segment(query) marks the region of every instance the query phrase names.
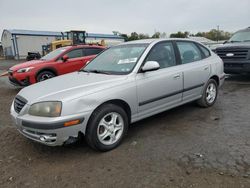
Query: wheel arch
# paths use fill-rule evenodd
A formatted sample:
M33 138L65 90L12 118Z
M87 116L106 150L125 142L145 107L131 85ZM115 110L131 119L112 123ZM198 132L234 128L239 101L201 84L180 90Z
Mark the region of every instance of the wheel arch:
M129 124L131 123L131 109L128 103L121 99L112 99L107 101L106 101L101 104L94 109L94 111L93 111L88 119L87 125L84 132L86 132L86 131L88 127L89 123L91 120L92 115L100 108L105 105L109 104L113 104L118 106L124 109L127 115Z
M113 104L118 106L124 109L128 117L129 123L131 122L131 109L128 103L121 99L113 99L109 100L101 104L97 107L96 108L94 111L101 107L102 106L108 104Z
M218 76L216 75L214 75L209 78L215 80L218 86L220 85L220 80Z

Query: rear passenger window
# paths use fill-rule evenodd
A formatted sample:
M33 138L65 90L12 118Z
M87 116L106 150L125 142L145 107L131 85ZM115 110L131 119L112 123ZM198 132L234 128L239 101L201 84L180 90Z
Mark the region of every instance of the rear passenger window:
M200 51L196 45L192 42L177 42L177 44L180 54L182 62L182 64L190 63L196 61L198 61L202 59L202 56Z
M210 56L211 55L209 50L205 47L199 44L198 44L205 57L206 58Z
M81 49L77 49L73 50L69 52L66 54L69 58L69 59L81 57L83 56L83 50Z
M103 49L97 48L88 48L84 49L84 52L85 56L96 55L100 53L102 50L103 52Z
M160 69L168 67L175 66L176 64L175 55L173 46L171 42L164 42L157 44L153 47L148 56L146 59L146 61L155 61L159 63L160 67Z

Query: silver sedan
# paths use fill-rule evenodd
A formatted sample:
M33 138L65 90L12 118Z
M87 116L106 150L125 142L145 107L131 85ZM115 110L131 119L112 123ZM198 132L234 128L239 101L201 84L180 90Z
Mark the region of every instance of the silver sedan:
M110 48L104 51L79 71L47 80L28 87L21 90L15 98L11 108L11 114L19 132L29 139L51 146L67 144L74 142L83 134L91 147L97 150L106 151L113 149L119 145L126 134L130 124L145 118L192 101L196 101L201 107L210 107L215 103L218 93L218 88L223 84L225 77L222 60L210 50L201 44L190 40L180 39L152 39L148 40L142 40L124 43Z

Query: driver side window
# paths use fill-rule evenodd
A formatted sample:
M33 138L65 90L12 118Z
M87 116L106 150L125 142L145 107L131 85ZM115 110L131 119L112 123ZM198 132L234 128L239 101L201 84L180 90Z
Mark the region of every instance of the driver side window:
M155 61L159 63L160 67L160 69L169 67L177 65L176 64L176 62L174 50L173 46L171 42L163 42L158 44L157 44L153 47L148 56L146 59L146 61Z
M81 49L75 49L71 51L64 55L66 55L70 58L68 59L83 57L84 55L83 54L83 50Z

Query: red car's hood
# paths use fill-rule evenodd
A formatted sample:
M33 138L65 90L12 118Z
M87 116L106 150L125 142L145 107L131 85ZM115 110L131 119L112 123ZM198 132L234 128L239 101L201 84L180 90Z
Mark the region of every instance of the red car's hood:
M35 66L42 63L46 63L50 61L38 60L31 60L33 61L29 61L22 63L18 64L10 68L10 70L16 71L20 69L30 67Z

